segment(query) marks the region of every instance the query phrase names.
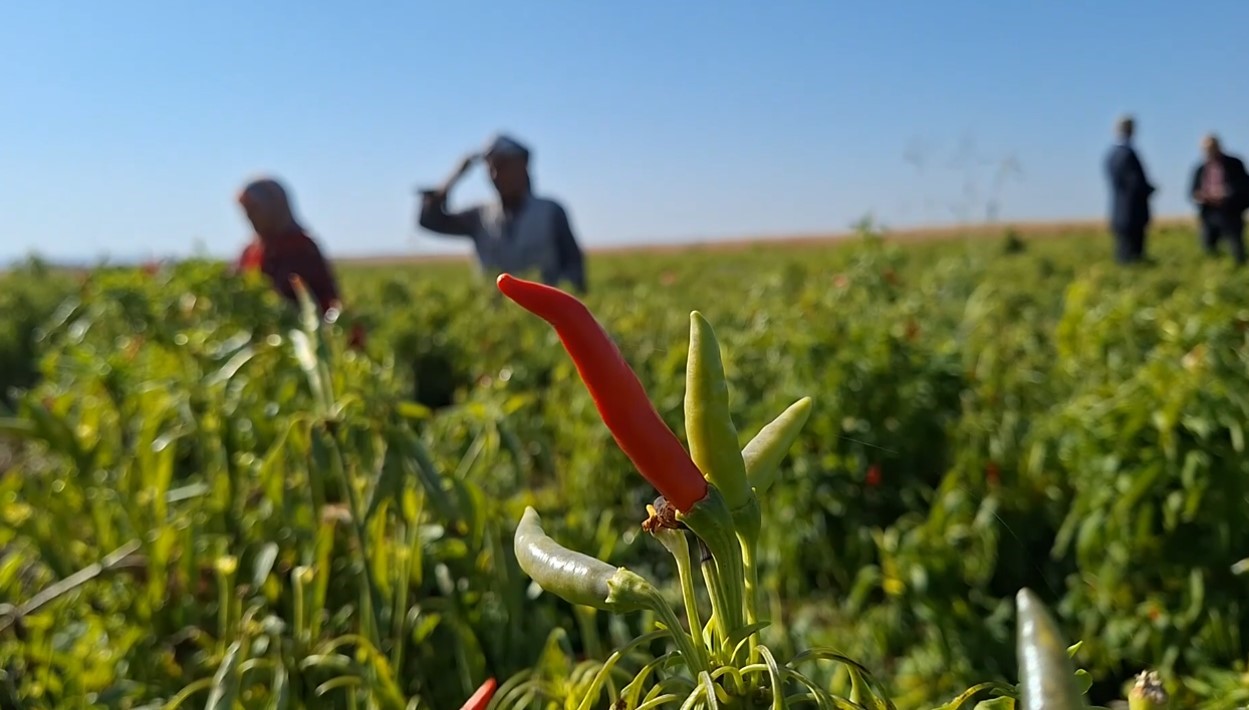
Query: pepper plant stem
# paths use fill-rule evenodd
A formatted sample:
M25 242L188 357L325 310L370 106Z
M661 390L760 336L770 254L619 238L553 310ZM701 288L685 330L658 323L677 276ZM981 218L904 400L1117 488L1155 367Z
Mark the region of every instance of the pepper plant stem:
M712 609L712 613L709 622L713 636L714 645L718 648L722 648L728 637L723 609L724 603L719 576L714 560L706 560L700 565Z
M345 492L351 516L350 528L359 548L364 588L361 592L361 603L365 610L363 617L364 637L381 649L380 629L384 627L379 616L381 609L381 593L374 576L372 551L363 519L365 513L361 504L353 481L346 467L342 451L336 436L323 421L319 426L314 425L310 434L314 442L320 441L324 446L333 478L340 482Z
M707 490L707 495L688 510L678 516L702 541L711 553L717 573L721 608L716 610L726 636L743 625L742 590L743 584L741 547L736 534L733 518L723 497L715 486L711 484Z
M761 529L761 509L758 498L752 490L745 504L733 510L732 517L741 554L742 590L744 597L745 624L750 625L758 623L758 595L757 544ZM759 661L757 632L752 632L749 638L749 659L751 663Z
M752 625L758 622L757 602L758 598L758 578L756 562L756 552L754 544L742 545L742 556L744 579L745 609L745 621L747 625ZM758 631L753 631L749 638L749 662L754 663L758 661Z
M743 614L742 593L744 582L742 571L742 560L739 546L733 546L733 558L727 562L715 561L722 590L722 595L727 616L725 623L726 638L743 625Z
M690 561L690 552L688 542L683 531L671 529L656 530L654 535L675 558L690 634L701 649L706 653L706 643L703 634L693 581L693 573Z
M662 596L658 591L652 588L652 608L667 627L672 639L676 644L691 673L695 677L704 672L710 672L710 662L707 651L702 643L694 644L693 633L687 634L683 629L680 621L672 607Z

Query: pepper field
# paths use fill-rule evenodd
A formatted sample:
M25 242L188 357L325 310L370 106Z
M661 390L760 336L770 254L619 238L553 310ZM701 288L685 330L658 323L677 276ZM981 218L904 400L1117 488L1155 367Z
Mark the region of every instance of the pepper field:
M546 325L469 278L465 263L341 267L344 296L369 334L366 354L348 350L343 327L319 333L256 281L233 281L219 264L191 262L159 270L99 269L83 279L32 265L0 277L0 385L25 388L0 409L0 708L330 707L455 709L491 676L501 684L521 673L556 708L625 641L654 627L648 614L607 614L542 593L516 565L511 536L527 505L539 511L547 533L563 545L637 572L680 599L672 558L639 526L656 494L612 440L557 336ZM699 310L716 328L741 445L799 397L812 396L813 411L763 501L760 583L766 643L790 655L814 645L830 647L868 668L900 710L940 707L979 682L1016 683L1015 594L1029 587L1053 610L1098 703L1126 697L1130 678L1145 668L1160 672L1175 707L1231 710L1249 704L1249 536L1249 471L1244 446L1249 413L1249 276L1201 256L1191 229L1167 227L1150 242L1157 266L1116 268L1104 233L1020 240L1010 235L902 245L869 233L843 244L591 256L589 306L611 334L669 425L681 437L690 310ZM852 680L841 665L810 666L811 679L850 695ZM986 693L963 707L1015 707ZM639 667L627 654L620 688Z

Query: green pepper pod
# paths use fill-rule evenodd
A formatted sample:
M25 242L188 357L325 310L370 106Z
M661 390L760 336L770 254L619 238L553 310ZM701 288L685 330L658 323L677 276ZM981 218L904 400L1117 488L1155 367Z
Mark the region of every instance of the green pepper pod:
M684 531L678 529L660 528L652 531L652 536L662 544L673 556L677 567L692 645L698 649L698 653L706 658L706 644L701 632L702 627L694 585L689 546Z
M526 508L514 536L514 549L520 568L543 589L571 603L588 606L607 611L622 612L634 611L650 607L644 595L635 594L640 577L624 568L617 568L588 555L565 548L547 535L542 527L540 515L531 507Z
M773 483L780 463L809 418L812 406L812 398L804 397L790 406L756 435L741 452L749 483L758 495L764 494Z
M685 423L690 455L707 480L718 488L731 511L746 505L753 496L746 479L746 469L739 448L738 434L732 420L729 408L729 394L718 343L712 326L697 310L690 313L690 338L687 363L687 382L684 404Z
M1048 609L1032 591L1026 588L1017 594L1017 650L1020 678L1021 710L1079 710L1086 707L1076 684L1074 671L1058 626Z

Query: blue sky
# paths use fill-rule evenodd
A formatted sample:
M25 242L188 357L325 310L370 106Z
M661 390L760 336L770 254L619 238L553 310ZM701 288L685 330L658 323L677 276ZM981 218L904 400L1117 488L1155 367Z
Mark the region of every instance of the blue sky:
M1141 153L1159 190L1155 212L1185 214L1184 189L1202 131L1218 129L1231 151L1249 151L1249 95L1241 90L1249 1L1211 0L1188 8L1172 0L1004 3L979 0L904 0L896 3L730 0L618 3L563 0L427 2L202 2L52 0L2 5L0 18L0 260L36 250L53 257L187 255L198 241L213 255L235 255L249 238L233 194L250 174L272 171L291 185L301 217L331 255L435 252L457 247L413 227L413 187L441 180L460 156L503 128L533 145L536 188L565 202L584 244L599 245L841 230L869 211L889 226L980 219L996 201L999 219L1097 217L1107 202L1101 167L1115 115L1126 110L1139 115ZM486 177L475 171L453 199L462 204L488 196Z

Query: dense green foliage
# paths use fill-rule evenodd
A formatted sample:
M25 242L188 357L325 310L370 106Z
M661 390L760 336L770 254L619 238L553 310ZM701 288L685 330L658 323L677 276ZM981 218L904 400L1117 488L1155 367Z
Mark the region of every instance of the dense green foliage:
M5 276L6 297L28 305L4 311L0 353L38 353L39 381L5 422L14 459L0 479L0 602L16 604L102 559L95 575L0 632L0 704L50 708L86 694L97 707L137 707L187 694L197 706L213 691L257 708L285 694L301 705L320 692L337 704L358 685L389 707L418 695L428 708L456 707L488 674L502 679L534 665L552 673L581 657L602 658L642 626L641 618L606 618L532 592L510 554L511 529L526 504L535 506L561 543L661 579L672 579L671 559L637 529L654 494L615 446L554 335L453 265L346 270L342 276L351 314L369 327L368 355L346 351L338 328L325 341L259 284L232 282L214 265L191 263L166 273L100 272L81 287L29 276ZM871 238L845 247L682 252L594 260L589 305L610 330L674 431L681 432L689 310L698 309L716 326L742 444L793 400L811 394L815 407L767 499L770 521L761 542L763 584L774 624L766 633L777 648L829 645L873 669L902 708L930 707L983 680L1015 681L1013 595L1027 586L1052 605L1095 682L1093 700L1122 696L1122 682L1144 667L1158 668L1180 704L1232 708L1249 700L1244 664L1249 617L1238 561L1249 554L1244 427L1249 418L1249 280L1226 264L1201 260L1191 234L1176 232L1157 240L1158 267L1116 268L1104 236L1004 243L993 240L895 246Z
M45 320L71 291L72 279L55 272L38 259L30 259L18 270L0 277L0 353L0 403L10 403L10 393L15 388L28 387L37 381L37 356L36 333Z

